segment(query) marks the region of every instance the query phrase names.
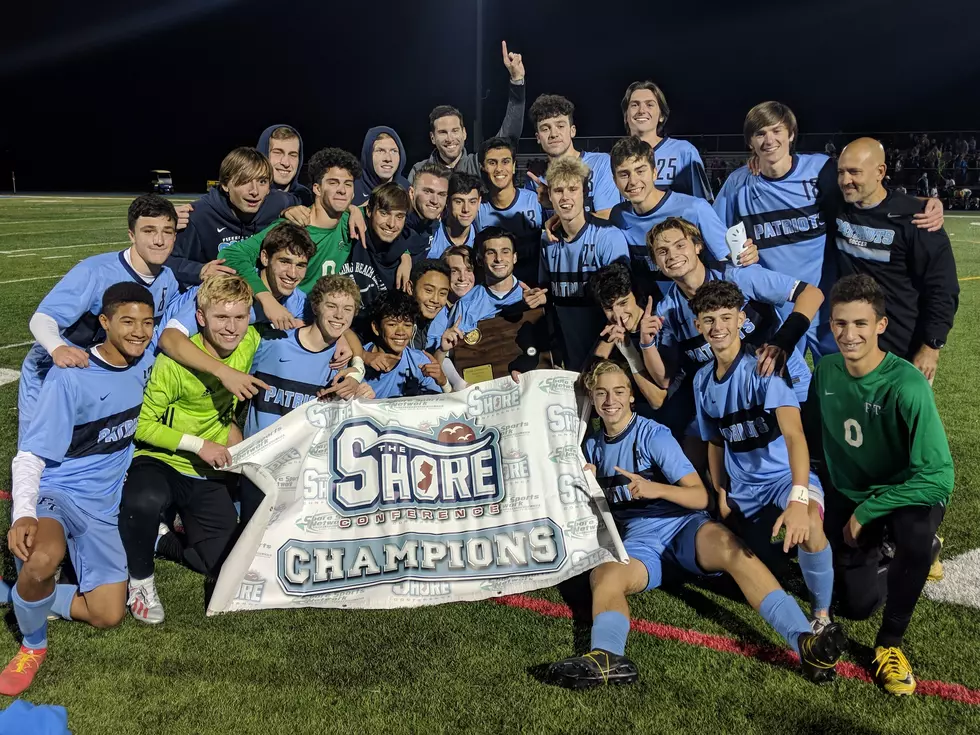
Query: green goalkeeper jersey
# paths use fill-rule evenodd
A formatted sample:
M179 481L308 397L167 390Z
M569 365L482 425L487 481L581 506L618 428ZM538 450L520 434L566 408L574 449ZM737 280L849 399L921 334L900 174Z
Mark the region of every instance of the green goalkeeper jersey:
M317 280L322 276L339 273L349 257L352 245L349 235L349 213L345 212L341 217L336 227L328 229L310 225L305 227L317 249L309 262L306 274L297 288L308 294ZM287 220L279 219L267 228L244 240L234 243L220 251L219 257L224 258L226 265L236 270L250 285L254 293L258 294L269 290L258 275L259 255L264 238L272 228Z
M841 354L826 356L818 364L812 380L807 410L820 423L810 427L819 432L828 473L835 488L858 505L854 516L863 525L903 506L946 504L953 490L954 472L948 441L935 404L933 392L926 379L913 365L891 353L887 353L880 365L865 377L853 378L847 371Z
M161 353L156 359L145 392L136 432L137 450L134 456L149 456L163 461L184 475L199 477L219 477L224 474L210 467L195 454L178 450L178 445L185 433L224 445L228 442L229 429L234 417L237 400L213 375L190 370ZM253 327L249 327L242 341L232 354L220 362L247 374L260 341L259 333ZM190 339L199 349L204 349L202 334L196 334Z

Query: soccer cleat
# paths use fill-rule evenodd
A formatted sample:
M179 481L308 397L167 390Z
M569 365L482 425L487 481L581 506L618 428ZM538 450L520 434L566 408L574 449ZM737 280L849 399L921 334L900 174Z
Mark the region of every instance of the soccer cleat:
M909 696L915 692L916 684L910 665L899 647L884 647L878 646L875 650L874 662L877 666L875 677L881 687L887 692L896 696Z
M810 626L811 630L815 635L819 635L822 631L832 623L831 618L827 615L822 615L820 616L814 616L810 621Z
M943 539L937 535L934 536L932 549L933 553L933 560L929 570L927 581L934 582L942 580L944 576L944 571L942 563L939 558L943 544Z
M830 623L818 633L804 633L799 636L798 643L802 672L811 682L820 684L832 681L836 675L835 667L846 648L847 640L842 627L837 623Z
M130 583L127 605L133 617L142 622L153 625L164 622L164 609L155 589L156 588L152 577L137 586Z
M572 657L552 664L547 671L547 679L550 683L570 689L591 689L605 684L622 685L635 683L639 677L637 666L625 656L613 654L602 649L595 649L582 656Z
M20 650L0 674L0 694L8 696L18 696L29 687L46 656L47 649L29 649L21 646Z

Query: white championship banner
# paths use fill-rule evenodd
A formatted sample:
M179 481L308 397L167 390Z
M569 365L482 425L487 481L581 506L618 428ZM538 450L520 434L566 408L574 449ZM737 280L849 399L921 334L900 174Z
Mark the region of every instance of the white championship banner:
M552 586L607 561L627 558L604 497L592 474L585 472L581 444L586 427L574 388L575 372L542 370L523 374L518 385L509 377L481 383L453 394L368 401L314 401L303 405L233 449L234 467L262 488L267 496L223 565L207 614L289 607L392 608L477 600Z

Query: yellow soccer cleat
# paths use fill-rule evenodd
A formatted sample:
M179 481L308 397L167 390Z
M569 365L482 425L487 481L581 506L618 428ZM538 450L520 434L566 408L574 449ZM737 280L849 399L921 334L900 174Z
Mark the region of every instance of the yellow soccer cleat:
M897 647L876 647L874 662L877 666L875 674L876 679L885 691L896 696L906 696L911 695L915 692L916 684L910 665L901 650Z
M933 548L933 560L928 573L927 581L934 582L942 580L944 576L944 571L942 563L939 557L943 543L943 539L937 535L934 537Z

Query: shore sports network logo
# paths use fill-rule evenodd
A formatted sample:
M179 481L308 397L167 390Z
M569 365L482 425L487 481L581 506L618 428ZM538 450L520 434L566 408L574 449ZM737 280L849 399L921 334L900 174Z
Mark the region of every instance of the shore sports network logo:
M305 497L324 497L335 511L346 516L359 515L376 510L404 506L436 508L491 504L502 499L504 492L499 434L495 428L479 427L452 415L447 421L427 431L394 425L382 426L369 417L345 420L333 433L328 472L323 474L313 469L305 470L302 478Z
M572 379L564 377L552 377L542 381L538 384L539 390L545 393L555 395L568 392L574 392L575 388L574 382Z

